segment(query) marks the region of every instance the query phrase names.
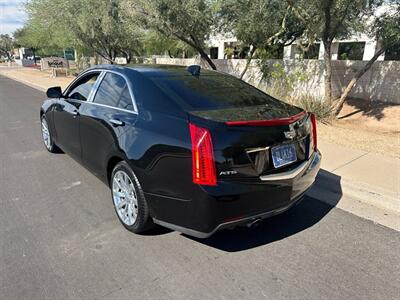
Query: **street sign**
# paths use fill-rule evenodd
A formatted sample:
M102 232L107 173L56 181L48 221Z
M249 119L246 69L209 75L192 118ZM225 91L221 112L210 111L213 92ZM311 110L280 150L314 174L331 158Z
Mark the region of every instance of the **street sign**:
M75 53L74 49L64 49L64 58L67 60L75 60Z

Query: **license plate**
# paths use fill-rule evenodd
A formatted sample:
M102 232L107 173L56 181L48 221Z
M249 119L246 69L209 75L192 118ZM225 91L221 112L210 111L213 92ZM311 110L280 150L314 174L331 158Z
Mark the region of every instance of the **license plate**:
M279 146L271 148L273 164L275 168L281 167L289 164L296 161L297 159L296 150L294 145L292 144L287 144Z

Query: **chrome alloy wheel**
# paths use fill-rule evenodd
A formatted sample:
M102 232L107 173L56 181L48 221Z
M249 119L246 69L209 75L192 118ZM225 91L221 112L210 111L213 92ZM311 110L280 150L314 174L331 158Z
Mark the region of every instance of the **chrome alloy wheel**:
M121 220L124 224L128 226L132 226L135 222L137 217L138 211L138 203L136 191L133 183L127 173L119 169L114 175L112 183L113 201L118 215Z
M49 131L48 124L45 118L43 116L41 123L42 135L43 141L47 149L51 150L51 139Z

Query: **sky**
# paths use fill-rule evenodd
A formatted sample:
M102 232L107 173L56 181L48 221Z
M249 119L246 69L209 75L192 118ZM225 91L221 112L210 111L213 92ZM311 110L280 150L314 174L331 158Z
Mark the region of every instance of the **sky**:
M23 4L27 0L0 0L0 34L12 34L17 28L21 28L26 20L26 15L23 9Z

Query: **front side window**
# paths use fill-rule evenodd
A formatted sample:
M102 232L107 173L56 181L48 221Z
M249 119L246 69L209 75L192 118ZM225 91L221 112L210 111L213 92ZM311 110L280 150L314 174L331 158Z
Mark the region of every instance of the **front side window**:
M96 103L114 107L129 110L133 110L133 106L132 101L126 81L123 77L113 73L107 73L101 83L94 98L93 102Z
M71 89L67 96L68 98L83 101L87 101L87 100L94 85L99 75L99 73L92 73L80 79Z

